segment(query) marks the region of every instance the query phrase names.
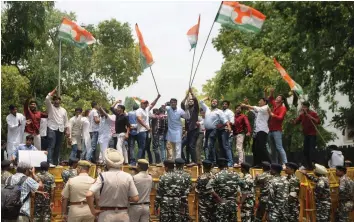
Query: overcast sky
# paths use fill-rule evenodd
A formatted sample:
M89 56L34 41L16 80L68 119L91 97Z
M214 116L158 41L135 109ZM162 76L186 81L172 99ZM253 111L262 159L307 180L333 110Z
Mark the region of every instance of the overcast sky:
M199 43L196 50L196 54L195 65L198 60L211 26L219 7L220 2L130 2L94 1L60 1L56 3L56 8L67 11L72 11L76 13L78 24L97 24L102 21L114 18L121 22L128 22L132 28L134 38L137 40L134 26L137 22L143 35L145 42L152 53L155 63L152 67L159 90L161 95L160 104L165 102L173 97L182 100L188 87L189 78L193 54L193 51L189 51L190 47L186 34L189 28L196 24L198 19L198 15L201 14L201 22L199 38ZM193 86L200 92L203 84L215 75L215 72L219 70L223 62L222 54L214 49L211 42L212 38L217 36L221 24L216 23L213 29L197 72ZM153 80L149 69L146 69L138 79L138 82L125 89L119 91L114 89L110 90L109 95L123 99L127 96L135 96L152 101L157 95Z

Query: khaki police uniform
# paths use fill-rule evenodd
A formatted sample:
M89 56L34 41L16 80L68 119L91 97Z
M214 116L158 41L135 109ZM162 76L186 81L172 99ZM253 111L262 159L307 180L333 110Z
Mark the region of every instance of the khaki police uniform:
M98 222L129 222L128 208L129 204L129 197L138 196L138 192L134 183L133 178L131 175L120 170L122 164L124 160L123 156L114 149L108 148L105 153L106 153L105 158L109 170L100 174L97 178L96 182L91 186L90 191L94 193L96 197L99 193L100 197L98 203L99 208L102 212L98 215Z
M139 199L138 203L130 203L129 212L130 222L147 222L149 221L150 211L150 193L153 186L153 180L151 176L149 175L147 171L142 171L137 174L133 176L133 178L134 182L139 194ZM144 159L145 160L138 160L138 164L149 164L149 162Z
M69 211L68 216L68 222L94 222L95 217L92 215L88 205L86 201L86 195L90 187L91 187L95 180L86 173L81 173L77 176L69 179L67 183L62 192L62 197L67 198L70 203ZM91 163L84 161L79 161L78 165L86 165Z

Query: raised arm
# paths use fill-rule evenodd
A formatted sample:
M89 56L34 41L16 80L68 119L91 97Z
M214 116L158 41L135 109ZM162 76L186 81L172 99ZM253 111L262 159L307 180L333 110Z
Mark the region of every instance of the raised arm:
M211 98L207 97L203 99L200 101L200 103L201 107L205 113L208 109L210 108L205 104L205 100L209 100Z
M116 105L121 103L121 100L118 100L114 102L110 108L110 110L111 110L113 114L117 115L117 113L115 109L115 107Z
M48 114L51 110L52 108L52 105L51 100L53 96L56 92L57 91L57 87L47 95L45 99L45 102Z
M157 97L150 105L150 110L154 109L152 108L154 107L161 96L159 93Z

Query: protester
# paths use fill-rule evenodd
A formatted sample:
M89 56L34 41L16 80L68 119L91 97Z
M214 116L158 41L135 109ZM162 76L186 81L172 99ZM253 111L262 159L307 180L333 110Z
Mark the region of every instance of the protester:
M146 149L146 140L151 130L149 122L150 115L150 111L155 105L158 100L161 96L162 95L158 95L156 99L149 106L149 102L146 100L142 100L140 105L142 106L136 111L137 120L138 124L137 126L138 136L138 145L139 149L138 154L138 159L142 159L145 155L144 156L145 150L148 154L149 162L151 165L152 161L152 157L150 149Z
M153 114L151 117L152 141L153 139L153 151L155 155L155 162L156 164L160 164L165 160L166 156L165 136L168 128L167 121L167 115L163 113L163 109L161 108L159 109L153 109Z
M31 99L27 99L24 105L24 113L26 120L25 131L24 135L25 137L28 135L33 135L34 137L34 145L37 149L41 150L41 139L40 130L41 118L47 118L48 116L47 114L39 111L37 111L37 105L38 105L36 101Z
M65 132L67 137L69 137L68 122L68 118L66 110L60 106L61 100L60 96L53 96L56 92L56 87L53 91L48 94L45 100L46 107L48 114L48 127L47 131L48 141L48 162L55 165L58 165L62 143L64 132ZM51 99L53 99L53 105L51 100Z
M25 118L22 114L18 113L17 112L17 107L13 105L9 106L10 113L6 118L7 125L8 129L7 136L7 147L6 152L7 150L8 159L11 159L11 156L16 148L21 142L23 138L23 134L25 126Z
M112 134L111 133L111 125L115 118L115 116L113 115L108 114L108 110L104 108L100 107L99 106L98 111L100 115L100 120L98 134L98 142L100 146L100 155L99 162L102 163L103 163L105 150L108 148L109 144L109 142L111 139ZM120 150L120 152L123 152L123 150Z
M76 158L78 150L82 151L82 126L83 124L81 118L82 118L81 114L82 112L82 108L76 108L75 111L75 116L71 117L69 121L69 129L70 135L69 140L71 144L71 148L72 148L70 156L72 158Z
M302 106L300 114L296 119L292 121L294 125L295 124L301 123L302 125L304 137L303 149L303 153L305 158L305 160L303 163L303 167L310 170L312 169L312 163L314 159L314 154L316 146L317 130L316 125L320 124L320 120L316 112L310 110L310 102L306 101L302 103Z
M198 125L198 136L196 144L196 156L197 164L200 165L202 164L202 152L204 157L205 155L204 148L204 142L205 128L204 124L205 112L204 110L200 109L200 116L198 116L197 127Z
M139 106L135 104L133 106L133 110L129 112L128 113L128 118L130 126L129 137L128 141L129 153L128 151L129 157L129 161L130 165L135 166L136 162L135 154L134 149L135 151L135 142L138 143L137 121L136 111L139 109Z
M189 90L186 95L184 99L181 103L181 107L184 111L189 112L190 118L185 120L185 128L187 132L186 150L191 156L191 163L188 163L188 166L193 166L197 165L196 150L196 145L198 137L198 126L197 124L199 112L199 104L197 99L193 93L192 88L189 88ZM188 102L186 102L188 97L189 97L189 93L192 97L188 99ZM187 159L189 159L188 156Z
M32 151L36 151L38 150L33 144L34 137L32 135L28 135L27 137L26 135L26 143L24 144L20 144L14 151L12 155L12 161L16 163L18 163L19 151L22 150Z
M243 144L245 137L246 136L250 137L251 133L251 127L247 116L241 113L242 109L241 105L237 105L235 108L235 112L236 114L234 118L234 124L233 133L235 138L236 144L236 150L238 154L238 164L234 164L234 167L240 167L242 162L243 163L245 158Z
M270 95L268 101L272 106L272 110L268 110L270 116L269 125L269 142L271 149L271 159L272 163L278 163L278 155L280 155L281 163L284 169L284 164L287 163L287 156L282 144L282 126L286 113L289 108L287 101L285 96L280 94L274 100L274 89L270 89Z
M229 109L230 103L229 101L225 100L222 103L222 109L225 116L229 124L219 130L219 144L222 144L223 157L224 155L228 161L228 166L231 167L233 166L233 155L232 150L233 142L232 144L233 139L232 128L234 124L234 113Z
M90 127L89 131L90 133L91 143L90 150L86 150L87 154L86 155L86 160L93 162L91 163L96 163L96 149L98 142L100 123L100 117L98 111L98 106L97 102L92 101L91 104L92 109L91 110L88 117L90 123Z

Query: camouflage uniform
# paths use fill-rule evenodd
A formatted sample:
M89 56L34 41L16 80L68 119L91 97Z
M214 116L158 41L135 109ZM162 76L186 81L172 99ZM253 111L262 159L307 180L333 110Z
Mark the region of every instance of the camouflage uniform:
M160 222L181 222L183 218L181 216L181 211L184 210L181 205L181 196L185 195L184 180L182 176L173 171L164 173L166 174L160 176L160 180L158 185L156 198L155 201L155 209L158 209L160 206Z
M299 220L299 210L300 204L299 206L299 201L298 197L300 189L300 181L296 176L295 174L294 174L286 176L289 183L289 194L288 201L287 205L288 213L287 217L289 222L298 222Z
M314 193L316 205L316 221L319 222L329 222L330 220L331 197L330 194L330 187L328 179L325 175L321 175L320 177L316 177L312 175L305 174L310 180L316 183L316 185L314 189Z
M182 221L190 221L189 213L188 198L188 194L189 194L192 187L192 183L190 174L182 169L176 169L175 171L176 173L181 175L184 181L184 187L185 193L181 198L181 202L182 206L184 209L182 213L182 217L183 217Z
M265 209L268 201L269 189L269 181L271 180L272 176L269 171L267 171L255 177L255 185L260 187L260 194L258 206L257 210L256 217L255 221L262 221L262 219L265 213Z
M351 200L351 185L352 181L346 176L348 175L344 175L340 178L339 183L339 191L338 206L336 214L336 222L348 222L349 220L349 214L353 208L353 200Z
M286 221L287 217L286 218L287 213L286 202L287 204L289 193L288 194L289 187L289 183L286 179L286 177L283 177L279 175L274 175L274 176L269 182L269 193L267 207L266 207L268 214L268 220L272 222L275 222Z
M41 221L50 222L52 213L50 208L50 204L52 199L52 191L55 187L55 180L53 175L46 171L43 171L36 174L36 176L42 181L43 185L44 186L43 191L48 193L50 198L46 199L44 195L37 193L35 193L34 204L34 221Z
M242 184L241 182L240 187L242 195L247 195L241 207L241 221L244 222L249 222L253 221L254 215L255 194L254 184L254 180L250 174L246 173L242 179Z
M237 173L231 172L230 173L227 169L223 169L217 173L214 178L210 180L209 184L218 195L223 199L222 203L217 204L216 208L215 217L215 221L225 222L232 221L232 222L237 221L237 209L236 196L238 192L241 181L240 177Z
M62 178L65 185L69 179L73 177L77 176L77 170L75 169L70 168L68 169L63 171L61 175L62 175Z
M212 187L208 186L209 181L213 178L213 174L210 172L206 173L204 173L198 177L197 181L196 182L196 186L195 190L198 195L199 199L198 206L198 217L200 222L211 222L215 221L213 218L215 204L214 203L212 193L211 195Z
M11 176L13 175L9 172L5 170L1 172L1 184L5 184L5 181Z

